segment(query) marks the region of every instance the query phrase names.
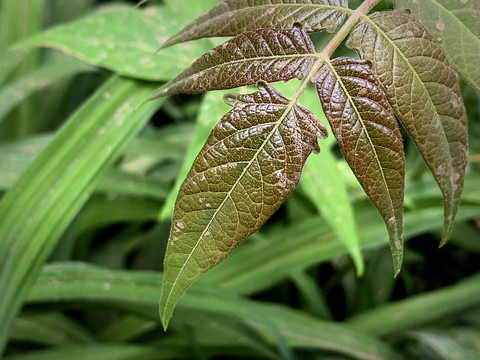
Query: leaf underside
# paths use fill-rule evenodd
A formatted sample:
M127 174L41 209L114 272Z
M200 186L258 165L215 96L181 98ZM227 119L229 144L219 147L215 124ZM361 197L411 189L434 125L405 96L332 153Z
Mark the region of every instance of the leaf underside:
M445 212L442 245L446 242L451 232L455 215L457 211L463 186L467 156L467 123L465 110L459 89L457 76L437 42L419 22L398 10L371 14L355 27L350 36L348 45L356 49L362 58L372 62L372 69L381 83L396 115L414 141L442 191Z
M346 14L350 12L348 8L348 0L226 0L221 3L188 25L176 35L165 42L162 47L163 48L179 43L206 37L233 36L249 30L265 28L287 29L292 28L297 21L302 24L308 32L325 30L332 32L344 21Z
M386 225L390 239L390 244L394 262L395 274L399 272L401 267L403 250L403 240L402 236L405 163L402 137L395 118L391 112L387 99L380 85L365 61L346 58L337 58L323 66L315 78L318 93L326 116L344 157L373 204L377 207Z
M326 129L311 112L286 98L265 82L260 82L258 91L251 94L234 94L225 99L233 107L214 128L181 187L177 198L165 257L163 286L160 301L160 316L166 328L176 302L190 284L203 273L223 260L242 241L257 230L278 208L297 185L303 165L310 153L319 151L317 137L326 138Z
M294 28L282 30L270 29L262 29L246 32L239 35L206 53L171 81L154 92L148 99L151 100L163 96L167 96L182 93L197 93L212 90L226 89L255 84L261 80L269 82L286 81L295 78L303 79L313 63L315 56L315 49L306 31L297 24Z
M440 43L453 67L459 72L459 74L480 92L480 1L472 1L444 0L440 2L437 0L425 0L421 1L409 0L395 0L395 7L398 9L408 10L412 16L419 20Z

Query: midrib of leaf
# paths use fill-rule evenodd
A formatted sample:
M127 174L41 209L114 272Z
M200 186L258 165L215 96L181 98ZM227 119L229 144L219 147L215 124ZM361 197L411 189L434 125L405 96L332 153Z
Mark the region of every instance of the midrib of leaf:
M351 104L354 109L356 115L359 120L363 119L362 115L358 111L357 107L354 102L349 92L345 87L341 77L338 74L335 69L332 65L330 61L326 61L325 65L329 67L330 70L335 77L337 82L341 86L343 91L347 98L349 103ZM380 170L382 178L382 182L388 194L388 204L389 202L391 212L395 214L395 210L391 199L392 199L389 187L386 185L387 181L384 172L384 170L378 157L376 150L374 153L374 158ZM375 150L375 147L369 133L365 127L364 121L359 121L360 124L371 148ZM398 239L398 232L396 226L394 229L395 232L394 237L397 242ZM400 270L400 268L394 270L396 276Z
M269 5L262 5L252 7L255 9L260 9L265 8L269 9L274 7L275 8L288 7L292 8L293 7L298 7L299 10L310 7L316 10L317 9L333 10L345 13L349 16L353 14L354 11L348 8L331 5L309 4L271 4ZM246 10L246 8L241 9L237 9L226 12L219 15L213 18L209 19L205 22L210 22L221 16L224 16L239 11ZM293 15L289 13L287 17Z
M165 302L160 301L160 311L163 327L167 328L169 319L178 298L181 294L178 295L171 307L169 306L174 290L177 286L179 278L183 273L186 266L219 212L243 178L248 170L274 134L294 107L314 76L320 69L325 61L326 63L335 50L342 42L361 18L365 16L380 0L365 0L355 11L351 11L351 15L339 30L325 47L322 52L313 54L317 60L312 64L310 69L297 90L286 106L284 111L266 139L263 142L235 182L226 194L221 203L215 211L190 252L177 273L166 298Z
M312 71L316 66L312 66L312 68L300 87L294 95L289 101L284 110L280 118L276 121L274 126L267 137L263 142L251 159L245 167L240 175L227 193L222 201L211 217L207 225L201 234L178 272L172 285L165 304L169 304L173 291L177 285L178 280L189 262L193 254L205 235L209 230L212 222L216 219L217 215L241 181L254 162L258 160L258 156L268 143L288 115L293 109L295 105L297 105L299 98L303 92L301 90L304 83L308 85L309 75L313 76ZM162 319L166 330L166 321L165 314L168 307L164 307L162 313ZM318 59L316 63L321 62Z
M369 18L370 17L364 16L361 20L367 23L377 31L390 45L394 50L395 54L401 58L411 71L415 80L417 84L419 84L425 93L429 93L426 88L423 82L420 78L418 74L415 70L411 65L409 61L395 44L385 33L382 29L375 24L376 23ZM446 144L450 144L445 133L445 130L441 122L441 116L438 112L430 96L428 96L427 100L433 110L435 115L436 123L440 125L441 133L444 139ZM442 236L441 245L445 243L451 231L453 224L453 219L449 220L447 216L445 216L445 223ZM449 199L449 207L453 210L455 201L454 196L454 191L451 189ZM445 162L448 166L450 174L454 172L452 164L452 158L450 158ZM452 215L451 209L449 215ZM444 193L443 189L441 193ZM450 154L450 147L449 152Z

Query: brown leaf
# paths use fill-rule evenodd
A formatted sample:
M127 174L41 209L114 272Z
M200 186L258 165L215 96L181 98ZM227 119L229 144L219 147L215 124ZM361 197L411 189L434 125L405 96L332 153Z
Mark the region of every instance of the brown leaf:
M357 50L362 58L371 61L373 65L372 69L383 86L390 104L398 118L414 141L442 191L444 203L444 228L442 238L442 244L446 242L450 235L462 192L467 158L467 123L465 110L459 88L456 74L439 45L428 31L415 19L399 11L390 11L373 14L358 24L351 34L348 45Z
M293 29L282 30L268 29L253 30L241 34L208 52L198 59L188 68L171 81L154 92L148 99L151 100L163 96L167 96L182 93L197 93L212 90L225 89L254 84L261 80L272 82L304 77L310 68L315 58L315 49L305 30L297 24Z
M267 28L283 29L292 28L296 22L302 23L308 32L325 30L332 32L344 21L346 14L352 12L348 8L348 0L226 0L221 3L188 25L176 35L169 39L162 47L167 47L178 43L206 37L225 36L234 36L248 30Z
M370 199L380 212L388 230L396 275L401 268L403 249L402 227L403 221L404 171L404 155L402 137L383 90L365 61L346 58L338 58L324 65L314 79L323 108L343 155Z
M163 288L160 303L162 322L166 326L177 300L191 283L203 273L223 260L242 241L257 230L278 208L297 185L303 165L310 153L319 151L317 137L326 138L326 129L311 112L286 98L266 83L259 83L259 89L256 93L231 95L225 100L233 107L214 128L205 145L195 160L190 171L181 187L176 201L164 267Z

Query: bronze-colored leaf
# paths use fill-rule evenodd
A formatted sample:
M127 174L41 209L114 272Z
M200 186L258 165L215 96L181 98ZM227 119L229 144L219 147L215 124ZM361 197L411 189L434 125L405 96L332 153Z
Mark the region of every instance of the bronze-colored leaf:
M463 188L465 169L467 161L467 123L465 110L459 88L456 74L439 45L428 31L415 19L399 11L390 11L373 14L358 24L351 34L348 45L356 49L362 58L372 61L372 69L383 86L390 104L398 118L414 141L442 191L445 211L442 244L446 242L451 232Z
M388 230L396 275L401 268L403 249L402 227L403 221L404 173L404 154L402 138L396 120L391 111L385 95L379 83L365 61L346 58L337 58L323 66L314 79L323 108L343 155L370 199L380 212Z
M303 165L310 153L319 151L317 137L326 138L326 129L311 112L283 96L268 84L261 82L257 92L250 94L236 94L228 96L225 100L233 107L215 127L195 161L185 181L180 188L175 207L165 260L162 294L160 300L160 314L165 328L178 299L194 280L227 257L240 242L253 233L276 211L297 184Z
M221 3L188 25L176 35L169 39L162 47L167 47L178 43L206 37L225 36L234 36L248 30L267 28L285 29L292 28L295 23L299 22L310 32L324 30L332 32L344 21L346 14L352 12L348 8L348 0L226 0Z
M167 96L182 93L197 93L212 90L225 89L254 84L261 80L272 82L304 77L310 68L315 58L315 50L313 44L304 29L297 24L294 28L285 30L263 29L245 32L206 53L170 82L156 90L148 99L151 100L163 96Z

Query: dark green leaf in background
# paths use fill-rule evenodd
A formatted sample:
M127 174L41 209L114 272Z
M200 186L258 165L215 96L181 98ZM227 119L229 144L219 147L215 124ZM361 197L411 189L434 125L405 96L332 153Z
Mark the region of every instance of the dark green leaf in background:
M451 232L463 187L467 155L467 120L463 103L460 93L457 76L437 42L415 19L399 11L388 11L373 14L363 20L353 31L349 39L349 45L357 50L362 58L372 62L372 69L382 84L390 104L398 118L414 141L436 180L443 194L445 211L442 244L446 242Z
M174 79L154 92L149 98L150 99L182 93L197 93L211 90L228 89L248 85L252 85L261 80L271 82L305 77L314 61L315 55L314 46L305 30L300 25L290 29L283 30L269 29L262 29L245 32L228 41L203 55Z
M326 130L313 114L293 101L284 97L268 84L260 82L258 91L252 94L240 95L230 95L226 99L233 107L214 128L204 147L199 154L180 189L175 208L165 261L165 273L160 304L162 323L166 326L177 300L191 283L203 273L223 260L240 242L253 233L276 211L297 184L304 162L311 152L319 152L317 137L326 138Z
M403 251L403 241L402 232L403 222L404 170L404 155L402 138L396 120L390 110L388 102L381 87L365 61L346 58L338 58L325 64L314 79L324 111L341 150L347 162L372 202L378 209L387 227L394 262L395 274L399 272L401 267Z
M166 47L183 42L207 37L222 36L233 36L248 30L266 28L284 29L293 27L296 22L301 23L308 32L325 30L332 32L344 21L346 14L351 13L348 7L347 0L226 0L221 3L188 25L180 32L164 43L161 47Z

